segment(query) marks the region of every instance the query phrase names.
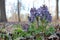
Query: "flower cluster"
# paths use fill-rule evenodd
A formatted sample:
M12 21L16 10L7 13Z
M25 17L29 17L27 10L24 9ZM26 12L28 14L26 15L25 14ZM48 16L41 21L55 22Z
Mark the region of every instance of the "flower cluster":
M43 19L47 21L47 22L51 22L52 18L52 17L48 10L47 6L43 5L43 6L37 9L35 8L31 8L30 12L31 14L30 18L29 16L29 21L31 22L35 21L34 20L37 16L40 17L40 20L44 20Z

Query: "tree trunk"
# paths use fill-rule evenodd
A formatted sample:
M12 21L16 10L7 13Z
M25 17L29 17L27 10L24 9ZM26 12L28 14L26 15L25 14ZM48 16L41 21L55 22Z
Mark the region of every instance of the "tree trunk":
M5 0L0 0L0 22L7 22L5 10Z
M19 0L18 1L18 20L20 23L20 8L19 5L20 7Z
M59 15L58 12L59 8L58 7L58 1L60 0L56 0L56 19L59 19Z

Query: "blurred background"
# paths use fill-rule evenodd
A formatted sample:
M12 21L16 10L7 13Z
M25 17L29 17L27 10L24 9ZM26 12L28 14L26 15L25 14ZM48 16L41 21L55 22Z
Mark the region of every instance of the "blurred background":
M36 7L36 9L43 5L46 5L48 8L52 16L52 20L53 22L60 21L60 0L7 0L3 1L5 2L5 10L7 22L17 22L22 21L20 22L25 21L27 22L28 21L28 17L30 14L30 10L32 7Z

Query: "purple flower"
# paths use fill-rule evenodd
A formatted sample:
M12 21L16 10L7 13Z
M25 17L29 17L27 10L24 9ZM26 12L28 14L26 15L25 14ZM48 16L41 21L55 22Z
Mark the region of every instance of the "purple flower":
M36 17L32 16L27 18L30 20L28 21L32 22L36 19L34 18Z
M47 22L51 22L52 18L52 17L48 10L47 6L43 5L43 7L39 8L40 10L40 17L43 21L44 19L44 17Z
M30 12L31 16L29 19L32 23L38 15L39 18L40 16L40 20L46 20L47 22L51 22L52 21L52 17L49 11L48 10L47 6L43 5L43 6L37 9L35 8L31 8Z
M37 10L35 9L37 8L31 8L30 12L33 16Z

